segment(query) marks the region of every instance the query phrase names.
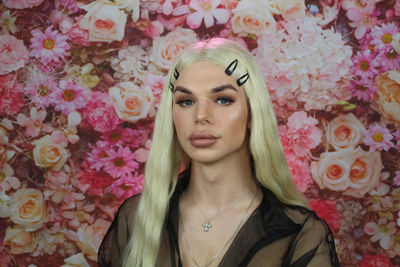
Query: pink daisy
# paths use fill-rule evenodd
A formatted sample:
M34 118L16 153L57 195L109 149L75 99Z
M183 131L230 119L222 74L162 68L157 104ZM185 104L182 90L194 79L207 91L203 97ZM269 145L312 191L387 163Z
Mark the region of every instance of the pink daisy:
M393 137L389 130L385 127L381 126L378 124L374 124L365 132L365 136L363 140L364 144L370 147L370 151L376 151L376 150L380 151L384 150L387 151L392 147L395 145L390 141L394 138Z
M371 52L370 50L366 50L364 51L359 51L353 58L353 67L352 65L353 74L356 75L360 76L362 78L373 78L378 74L377 67L379 67L374 59L375 57Z
M217 23L224 24L228 21L230 14L228 10L221 8L217 8L220 4L222 0L190 0L190 8L195 12L188 15L186 19L187 24L192 28L195 29L199 28L204 18L204 23L207 29L214 25L214 18L216 19Z
M389 70L399 70L400 68L400 55L393 49L389 49L391 50L381 50L378 54L375 59L376 63L381 67L380 70L381 72L385 72Z
M55 110L60 111L64 114L67 115L72 112L78 109L84 108L89 99L91 91L87 87L83 87L75 83L71 80L61 80L59 83L59 90L56 91L54 97Z
M68 37L60 33L56 30L52 31L52 25L46 29L44 33L37 29L32 30L31 47L30 45L31 51L30 56L38 58L42 63L50 65L58 65L62 62L60 61L67 55L67 51L71 48L67 42Z
M138 194L142 191L144 176L139 174L135 172L134 176L129 178L130 177L122 177L111 184L107 189L107 191L115 196L115 197L125 199L134 195Z
M395 149L397 149L400 153L400 129L398 129L393 135L395 138L396 142Z
M129 147L125 147L117 146L116 149L110 149L108 152L109 157L108 158L106 166L105 165L104 170L114 178L127 177L132 179L132 172L136 170L140 165L135 160L135 154L131 152Z
M352 92L353 97L355 97L360 100L362 100L366 102L370 101L374 96L377 90L376 84L375 86L372 79L362 79L360 80L353 80L351 81L351 85L348 89Z
M122 142L129 146L133 148L135 148L139 147L139 146L142 141L142 131L138 130L134 130L129 128L124 128L120 126L115 129L110 131L105 132L103 136L102 137L103 140L107 141L110 145L114 145L118 144Z
M400 186L400 170L396 170L395 173L395 177L393 179L393 184L397 186Z
M25 92L30 96L31 100L36 106L40 108L44 108L49 106L53 104L53 96L57 89L57 83L54 78L46 74L39 71L32 71L32 72L27 80L25 88Z
M384 24L377 26L373 27L371 31L371 35L373 39L370 43L375 46L376 49L381 50L386 49L390 49L392 48L391 43L393 39L393 35L394 35L400 31L398 26L394 23L386 23L388 24Z
M87 159L86 159L91 169L96 169L94 170L98 171L108 164L109 152L111 149L109 143L104 141L98 140L95 145L89 144L89 146L91 150L92 151L87 154L88 155Z
M375 48L376 47L372 44L371 43L373 39L370 33L367 33L361 41L360 39L360 49L363 50L371 50L369 51L374 52Z

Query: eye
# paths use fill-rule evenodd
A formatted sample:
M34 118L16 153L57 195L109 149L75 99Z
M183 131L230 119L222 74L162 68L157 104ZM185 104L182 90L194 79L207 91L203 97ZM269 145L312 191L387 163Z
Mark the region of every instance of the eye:
M182 100L178 100L174 103L177 104L183 107L192 105L193 104L193 100L189 99L180 99Z
M218 97L216 101L218 104L225 105L229 105L233 103L235 101L232 98L223 96L224 97Z

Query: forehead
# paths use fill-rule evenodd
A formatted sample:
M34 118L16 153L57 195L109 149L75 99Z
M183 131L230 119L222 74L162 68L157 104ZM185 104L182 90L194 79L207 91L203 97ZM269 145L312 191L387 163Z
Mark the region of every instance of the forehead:
M208 89L213 88L222 84L230 84L237 88L235 77L233 75L229 76L225 73L225 67L215 63L210 62L200 61L201 62L196 62L186 67L180 72L178 80L175 82L175 86L184 86L190 89L203 88Z

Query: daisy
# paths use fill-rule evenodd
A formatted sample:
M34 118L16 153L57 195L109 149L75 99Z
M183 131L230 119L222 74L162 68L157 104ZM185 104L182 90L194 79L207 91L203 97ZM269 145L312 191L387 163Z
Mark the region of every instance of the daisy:
M86 87L81 87L80 85L76 84L71 80L61 80L59 83L59 90L56 91L54 98L55 110L60 111L64 114L67 115L72 112L78 109L84 108L89 99L90 95L90 90Z
M120 146L117 146L117 150L111 149L108 154L109 155L108 159L107 164L104 168L107 173L114 178L122 178L126 177L128 178L132 178L132 172L136 170L140 165L134 160L135 156L128 147L124 148Z
M89 146L91 150L92 151L88 153L87 162L90 166L91 169L95 169L96 171L100 171L103 167L107 165L108 160L109 156L110 146L108 142L98 140L95 145L91 144L89 144Z
M393 35L400 32L399 27L394 23L389 23L385 24L381 24L383 25L373 27L371 31L371 35L373 39L371 42L375 47L375 48L379 50L388 49L392 48L391 43L393 39Z
M375 59L377 65L381 67L380 70L381 72L385 72L389 70L396 70L400 69L400 55L393 49L387 50L381 50Z
M129 128L124 128L120 126L115 129L114 130L105 132L102 138L106 141L111 145L112 144L114 145L123 142L131 147L135 148L139 147L140 144L142 140L142 131L138 130L134 130Z
M230 14L228 10L221 8L217 8L220 4L222 0L191 0L190 3L190 8L196 11L187 16L186 22L191 28L196 29L200 27L201 23L204 18L204 23L207 29L214 25L214 17L218 23L223 24L227 22Z
M360 100L367 102L373 98L377 90L376 86L371 79L363 79L359 80L353 80L351 81L351 85L348 89L352 92L353 97L355 97Z
M389 130L386 128L378 124L374 124L365 132L365 136L363 140L364 144L370 147L370 151L372 152L376 150L380 151L384 150L387 151L392 147L395 145L390 141L394 138L393 137Z
M36 69L32 70L27 80L26 85L24 89L26 93L30 96L31 100L37 107L41 108L45 108L53 104L53 96L57 89L57 83L54 78L49 75L42 72Z
M143 181L143 175L138 175L135 171L134 177L130 178L126 177L123 177L117 180L110 185L107 189L107 191L115 196L115 197L125 199L141 192L142 191Z
M67 55L67 51L71 48L67 42L68 37L60 33L56 30L52 31L52 25L46 29L44 33L37 29L32 30L31 47L30 45L31 51L30 56L37 58L44 64L55 65L59 64L63 58Z
M376 61L373 59L375 58L373 54L371 54L370 50L367 50L363 51L359 51L356 56L353 57L353 64L352 68L353 70L353 74L361 77L362 78L373 78L378 74Z

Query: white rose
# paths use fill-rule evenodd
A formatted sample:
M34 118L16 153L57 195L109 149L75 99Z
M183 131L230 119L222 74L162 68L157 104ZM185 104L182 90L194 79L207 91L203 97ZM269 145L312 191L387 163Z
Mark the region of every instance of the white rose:
M90 225L86 224L86 223L80 226L77 232L79 239L77 242L77 244L81 250L89 259L96 260L99 247L108 229L111 224L110 222L102 219L99 219Z
M365 134L365 126L351 113L346 114L341 114L328 123L325 128L328 143L332 145L336 150L347 149L354 149L361 141Z
M46 208L44 203L43 198L42 192L36 189L28 188L17 190L12 196L10 202L10 219L16 224L22 227L27 231L34 231L40 228L46 220Z
M116 86L109 89L109 94L112 100L115 109L118 116L123 120L133 123L148 116L150 112L154 111L154 97L150 88L148 87L139 88L138 86L131 82L121 82Z
M232 21L232 28L234 33L246 33L259 35L276 31L276 23L272 13L280 13L277 7L272 1L256 0L241 0L234 10L232 10L233 14Z
M35 146L33 150L33 154L34 160L36 165L40 167L49 168L54 171L58 171L62 168L70 154L69 150L65 149L64 144L57 144L53 142L51 136L46 135L39 139L32 142Z
M192 44L198 41L197 35L193 30L189 29L177 28L176 30L169 33L165 36L158 37L153 40L153 45L151 53L150 60L162 70L169 70L173 64L178 55L186 48Z
M86 5L80 5L81 8L87 11L87 14L80 20L79 25L80 27L89 31L89 41L93 42L94 41L111 42L115 40L121 41L124 36L126 20L127 20L127 15L117 6L113 3L103 0L99 0Z

